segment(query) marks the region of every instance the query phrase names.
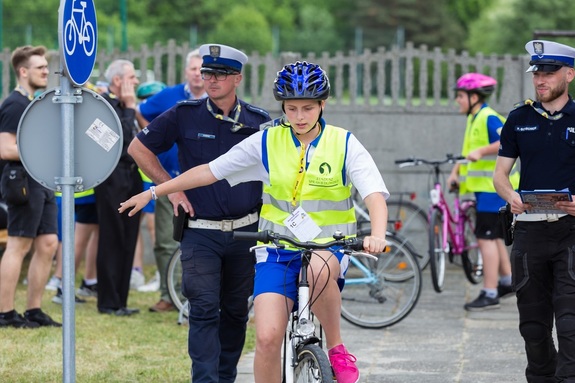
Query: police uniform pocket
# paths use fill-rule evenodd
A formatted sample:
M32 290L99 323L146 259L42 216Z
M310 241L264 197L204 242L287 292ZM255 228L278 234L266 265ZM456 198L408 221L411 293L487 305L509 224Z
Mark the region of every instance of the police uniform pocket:
M527 253L522 250L517 250L513 249L511 253L512 276L513 282L514 291L517 291L524 286L527 282L529 278L529 272L527 262Z
M565 131L565 133L562 137L562 140L572 147L575 147L575 128L573 127L567 127Z
M575 257L574 252L575 246L570 246L568 249L568 269L569 275L574 281L575 279Z

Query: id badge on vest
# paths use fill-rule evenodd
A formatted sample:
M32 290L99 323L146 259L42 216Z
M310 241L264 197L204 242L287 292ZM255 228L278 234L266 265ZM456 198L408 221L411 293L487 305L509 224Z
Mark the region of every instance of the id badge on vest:
M300 205L299 207L292 212L289 217L285 219L283 223L298 240L303 242L310 241L314 239L321 233L321 229L311 218L304 210Z

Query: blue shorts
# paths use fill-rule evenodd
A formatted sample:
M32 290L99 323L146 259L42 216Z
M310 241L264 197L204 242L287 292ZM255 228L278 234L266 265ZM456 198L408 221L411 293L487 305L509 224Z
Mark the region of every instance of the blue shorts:
M272 254L263 262L259 256L260 261L255 264L254 298L258 295L264 293L276 293L287 297L295 302L297 301L297 284L301 267L301 258L299 252L294 252L293 259L286 261L276 261L276 258ZM347 269L349 256L337 251L332 254L337 257L341 269L338 283L341 289L343 286L343 277ZM265 248L260 250L268 251Z

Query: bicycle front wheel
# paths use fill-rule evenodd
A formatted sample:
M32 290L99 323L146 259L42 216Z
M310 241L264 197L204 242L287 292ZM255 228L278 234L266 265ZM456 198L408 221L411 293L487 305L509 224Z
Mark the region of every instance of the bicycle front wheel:
M439 293L443 291L445 279L446 258L446 254L443 242L444 241L443 214L438 208L432 210L430 217L429 238L429 250L431 274L434 290Z
M167 269L166 282L169 295L177 310L183 314L187 319L188 315L188 307L186 298L182 295L181 290L182 271L181 260L181 251L179 247L174 253L169 261Z
M475 227L477 211L474 205L469 205L464 211L465 216L464 227L464 250L462 253L462 262L464 271L467 278L472 284L479 284L483 279L483 264L481 255L475 234Z
M407 239L412 245L415 251L421 270L425 269L429 262L429 254L427 250L427 236L429 224L426 212L416 204L409 201L399 200L397 201L387 201L388 213L388 220L391 221L389 229L395 233L399 234Z
M334 380L331 365L327 356L323 350L318 345L312 344L307 344L297 350L297 365L294 370L294 382L299 383L333 383Z
M345 286L341 293L342 302L341 307L341 316L354 325L365 328L382 328L390 326L404 319L414 308L419 298L421 291L421 271L415 255L399 236L387 232L386 236L388 251L379 255L377 260L354 257L350 257L350 262L345 279ZM360 231L359 236L365 234Z

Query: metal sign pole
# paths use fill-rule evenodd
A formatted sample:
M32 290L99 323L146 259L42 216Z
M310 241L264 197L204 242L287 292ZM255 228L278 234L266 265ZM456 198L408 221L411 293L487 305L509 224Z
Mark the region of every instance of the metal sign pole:
M56 181L56 185L60 184L62 192L62 228L63 296L63 383L75 383L75 289L74 224L74 184L73 180L74 170L74 107L72 87L67 77L61 77L61 87L63 99L61 105L63 152L63 176L60 182Z

